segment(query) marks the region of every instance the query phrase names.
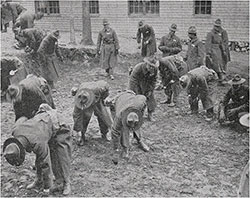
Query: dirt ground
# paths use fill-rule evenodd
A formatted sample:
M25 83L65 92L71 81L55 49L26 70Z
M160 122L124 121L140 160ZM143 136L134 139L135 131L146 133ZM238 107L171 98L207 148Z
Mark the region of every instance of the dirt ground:
M137 145L133 143L130 160L120 160L119 165L114 165L111 160L111 143L102 141L95 116L92 118L88 128L86 145L79 147L74 144L71 170L72 192L71 196L78 197L154 197L158 196L163 197L236 197L241 173L249 158L249 133L239 127L228 126L222 127L215 121L208 123L203 119L204 111L197 115L187 115L189 108L185 91L181 93L178 106L173 108L158 104L155 114L155 122L144 121L142 129L146 143L151 147L150 152L146 153L139 149ZM98 66L88 65L77 62L71 63L67 61L60 65L61 79L56 83L57 91L53 96L58 112L62 113L69 124L73 125L72 113L73 109L73 98L70 94L70 90L74 85L78 85L82 82L103 79L109 82L111 95L116 94L118 90L126 88L128 79L128 68L134 65L140 61L140 55L136 54L124 54L119 56L119 64L115 71L115 80L111 81L103 76L103 70ZM11 167L1 155L1 197L38 197L43 195L39 190L26 190L26 186L35 178L35 172L31 167L34 163L34 155L27 153L25 163L19 167ZM14 114L11 103L1 102L1 153L3 143L10 135L10 129L14 122ZM235 73L239 73L248 79L249 61L248 54L232 52L232 61L229 65L229 78ZM13 41L7 36L2 39L2 55L11 54L16 54L24 59L23 53L8 49ZM217 102L230 87L218 87ZM156 91L155 95L158 102L164 98L164 91ZM120 46L129 49L128 43L122 40ZM50 196L60 196L58 193Z

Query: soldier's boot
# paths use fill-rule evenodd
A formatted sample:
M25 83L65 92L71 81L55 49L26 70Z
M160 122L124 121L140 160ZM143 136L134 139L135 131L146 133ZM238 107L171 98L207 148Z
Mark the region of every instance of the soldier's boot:
M36 178L32 183L27 186L27 189L40 188L41 188L43 183L42 180L40 180Z
M209 109L207 109L206 113L205 120L208 121L208 122L213 120L214 116L214 112L213 107Z
M63 187L63 195L69 195L71 192L71 186L70 182L66 182Z
M85 133L81 132L77 132L77 137L78 135L77 139L77 142L78 146L83 146L86 142Z
M102 133L102 139L106 140L107 141L111 141L111 132L109 131L105 133Z
M50 190L51 193L55 193L56 192L64 190L63 189L63 184L58 182L55 182L53 186Z
M198 114L198 98L193 98L190 96L189 95L188 99L190 106L190 112L187 113L189 114Z
M122 158L129 159L129 148L125 148L127 147L123 148L122 154Z
M225 86L227 83L224 78L224 76L223 72L219 72L218 75L218 86Z

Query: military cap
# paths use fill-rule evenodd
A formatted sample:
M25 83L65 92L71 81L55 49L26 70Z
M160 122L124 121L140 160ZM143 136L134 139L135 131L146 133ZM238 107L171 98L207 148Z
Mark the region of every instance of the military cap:
M236 74L233 78L232 80L228 81L229 84L234 85L238 85L243 84L246 80L244 78L240 78L242 77L238 74Z
M195 26L191 26L190 28L189 26L188 33L191 34L197 34L197 31Z
M172 31L174 31L174 32L178 30L177 27L177 26L174 22L170 27L169 29Z
M221 19L216 19L214 23L214 26L220 26L218 27L222 26L222 24Z

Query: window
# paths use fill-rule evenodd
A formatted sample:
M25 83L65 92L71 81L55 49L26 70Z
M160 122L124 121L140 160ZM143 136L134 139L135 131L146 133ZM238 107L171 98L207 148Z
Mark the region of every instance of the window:
M210 0L211 1L207 1L195 0L194 3L194 14L198 14L211 15L212 1Z
M92 14L99 14L99 1L98 0L96 1L91 1L93 0L89 1L89 13Z
M159 14L159 0L129 0L128 3L129 10L129 14Z
M52 14L60 14L59 1L37 1L35 0L35 11L38 12L40 11L49 15Z

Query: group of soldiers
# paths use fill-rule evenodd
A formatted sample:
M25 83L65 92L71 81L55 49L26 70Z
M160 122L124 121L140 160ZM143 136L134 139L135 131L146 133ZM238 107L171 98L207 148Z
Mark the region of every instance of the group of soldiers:
M182 88L187 90L191 114L197 114L199 100L201 100L203 107L206 111L206 120L211 121L215 116L214 108L217 82L221 85L225 84L226 65L230 58L227 44L228 40L226 31L221 26L221 19L215 21L213 30L208 34L205 46L197 37L197 30L193 25L187 30L190 40L186 57L182 58L179 54L182 50L181 40L175 34L177 30L177 24L171 25L169 34L163 37L158 48L163 53L161 59L154 56L157 50L154 29L143 21L139 22L137 38L143 61L129 69L129 80L127 90L121 91L114 97L110 97L109 93L110 89L108 83L103 80L92 82L85 82L71 89L71 93L74 98L74 107L73 116L74 124L73 129L77 135L77 144L82 147L86 141L85 136L89 122L93 114L97 117L102 138L109 141L110 131L113 147L112 160L114 164L118 163L120 158L129 158L129 152L131 145L131 135L135 138L139 146L143 151L147 152L151 149L144 141L140 129L143 123L146 108L149 121L154 122L153 113L156 107L156 101L154 95L159 75L161 79L160 83L167 97L161 104L168 103L169 107L178 106L178 96ZM65 196L71 193L70 176L70 169L72 141L72 135L70 127L56 111L52 95L54 83L59 76L53 57L55 53L62 61L58 46L59 31L54 31L46 36L39 30L33 27L36 16L32 18L33 22L21 22L28 11L24 9L13 21L16 27L20 24L21 28L14 31L20 47L24 48L26 52L31 54L38 62L40 70L38 74L28 74L26 78L15 84L10 83L10 78L20 67L24 67L23 62L16 58L1 58L1 64L2 76L1 81L2 89L8 100L12 102L16 118L12 130L12 137L5 140L3 148L3 155L11 165L19 166L24 162L26 152L34 152L36 156L35 166L36 170L36 177L33 183L27 186L28 189L40 187L46 193L61 191ZM220 123L238 120L240 116L249 111L249 90L242 84L246 81L237 74L229 82L232 86L219 105L218 117ZM120 46L116 32L110 27L108 20L104 18L103 23L104 28L99 32L97 44L97 53L100 57L100 63L110 79L114 81L114 69L117 64L117 58ZM9 6L15 4L11 2L5 2L4 6ZM27 24L26 28L21 24Z

